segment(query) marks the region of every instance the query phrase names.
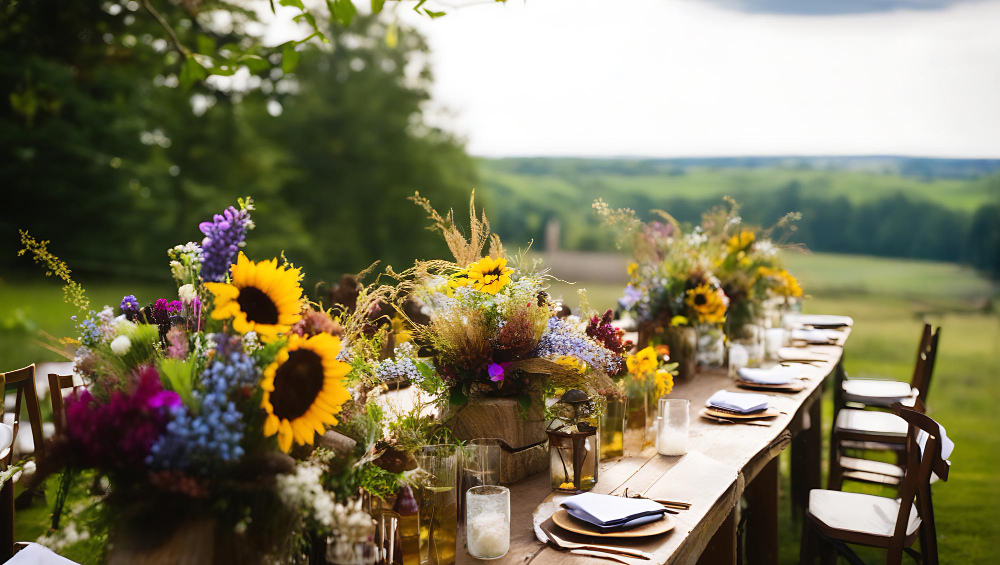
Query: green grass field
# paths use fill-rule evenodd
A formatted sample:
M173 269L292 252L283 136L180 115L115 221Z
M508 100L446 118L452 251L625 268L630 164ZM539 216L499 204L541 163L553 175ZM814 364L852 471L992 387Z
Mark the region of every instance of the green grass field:
M857 321L846 351L846 368L851 376L882 376L908 380L921 325L925 319L944 326L930 401L930 414L944 424L956 445L950 482L937 484L934 489L942 563L987 565L998 562L1000 538L1000 419L996 408L1000 403L1000 317L987 309L996 293L994 285L963 268L948 264L852 256L815 254L789 257L792 270L799 275L810 298L805 307L806 312L847 314ZM0 282L0 352L3 366L11 369L33 361L55 358L53 354L31 344L38 329L60 336L70 332L72 308L62 304L59 287L40 277L38 281ZM171 291L170 286L109 284L88 286L93 306L117 303L125 292L136 293L144 301ZM800 523L793 520L783 498L781 524L781 563L797 563ZM44 530L48 510L37 508L17 515L17 540L33 539ZM619 286L604 285L588 287L588 300L595 309L612 306L621 291ZM552 294L565 296L570 304L576 306L575 289L587 284L572 286L556 285ZM827 398L823 420L827 432L832 418L832 406ZM869 564L884 561L880 552L863 552ZM783 456L783 490L788 493L787 456ZM876 489L873 493L891 495Z
M611 202L614 194L637 194L656 199L665 198L701 199L714 196L730 195L739 200L745 195L773 192L793 181L800 183L805 195L821 194L827 198L843 196L856 203L881 198L889 194L900 192L912 198L932 201L955 210L971 211L985 202L996 202L1000 195L1000 183L997 178L923 180L894 174L843 170L835 171L768 167L752 168L694 168L679 174L611 174L599 172L581 173L569 165L544 174L528 174L513 170L510 161L481 159L479 165L484 186L503 186L528 202L537 201L552 202L562 197L571 202L579 199L581 187L604 196Z

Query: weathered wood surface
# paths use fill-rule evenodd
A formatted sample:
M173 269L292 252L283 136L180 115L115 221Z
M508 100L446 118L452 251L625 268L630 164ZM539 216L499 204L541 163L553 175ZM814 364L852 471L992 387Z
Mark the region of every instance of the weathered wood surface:
M677 525L673 531L657 538L633 541L629 544L655 554L655 563L694 564L737 504L746 487L789 442L790 435L808 430L811 443L818 433L818 402L825 379L833 373L842 356L842 346L851 332L848 328L843 334L839 346L809 346L809 352L825 355L826 360L815 364L796 364L805 385L802 391L794 393L769 392L771 405L781 413L769 427L719 424L699 418L696 414L716 390L741 391L723 370L704 371L688 382L678 383L669 397L691 399L691 422L688 454L681 457L667 457L654 454L616 459L602 463L598 482L594 492L610 494L622 493L625 489L652 497L689 501L692 508L673 516ZM551 495L547 473L541 473L511 486L511 547L507 556L492 563L511 564L589 563L604 565L607 561L560 552L536 541L532 529L532 515L536 507ZM457 559L459 564L479 562L462 550L462 538ZM817 471L812 461L805 464L809 475ZM636 565L650 565L649 561L629 560ZM773 482L772 469L767 470L768 481ZM804 477L802 483L813 483L813 477ZM570 540L585 541L568 534ZM820 447L809 445L810 451Z

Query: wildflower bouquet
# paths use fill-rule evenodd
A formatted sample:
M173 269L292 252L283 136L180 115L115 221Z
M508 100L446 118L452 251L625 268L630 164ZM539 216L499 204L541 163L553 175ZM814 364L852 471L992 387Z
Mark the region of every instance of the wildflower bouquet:
M628 267L629 282L619 303L621 309L628 312L636 319L639 329L641 347L652 341L670 340L669 332L682 333L681 328L692 328L696 326L719 326L725 321L729 300L714 273L715 265L709 248L709 239L700 226L684 235L677 221L664 211L654 211L663 221L642 222L631 209L612 210L601 199L594 203L595 209L605 222L621 229L632 250L633 260ZM679 361L693 360L693 353L688 355L682 343L669 343Z
M727 332L730 337L741 337L745 332L745 327L763 316L766 308L771 304L789 304L803 296L803 291L797 280L784 267L782 259L778 252L781 247L789 247L773 240L776 231L784 231L783 239L796 229L793 222L799 218L798 213L788 213L769 228L763 229L744 224L739 214L739 206L734 200L726 198L726 206L713 208L703 216L701 228L707 239L716 274L730 302L730 311L727 322Z
M417 194L411 199L425 209L432 223L431 229L442 234L455 260L418 261L414 267L400 275L399 295L418 301L428 318L426 323L416 323L409 317L414 341L429 352L434 367L448 387L452 404L463 404L472 393L499 396L525 395L543 380L565 388L581 388L592 392L614 388L607 376L621 373L625 366L624 349L619 332L610 326L610 320L559 317L560 308L547 295L548 275L536 263L528 264L523 254L509 258L497 234L491 234L486 216L477 217L473 198L470 202L470 235L467 240L455 223L453 210L444 217L437 213L427 200ZM489 241L488 254L482 254Z
M83 473L93 478L100 505L116 540L134 540L155 533L146 545L155 546L173 531L207 519L216 533L214 562L286 557L298 551L293 534L308 530L321 535L337 535L336 506L332 493L325 491L316 461L303 461L352 396L345 380L352 367L341 359L341 328L325 313L310 306L303 297L300 269L281 259L253 261L241 251L248 231L253 228L250 199L199 225L204 240L169 249L170 268L178 288L176 296L141 302L135 295L125 296L118 306L89 311L78 322L79 337L64 340L74 351L74 367L87 386L66 399L65 428L39 462L39 478L62 469L64 478ZM60 262L45 251L45 244L21 232L27 250L49 266ZM67 293L78 306L88 304L78 284ZM130 551L131 544L115 542L115 550Z

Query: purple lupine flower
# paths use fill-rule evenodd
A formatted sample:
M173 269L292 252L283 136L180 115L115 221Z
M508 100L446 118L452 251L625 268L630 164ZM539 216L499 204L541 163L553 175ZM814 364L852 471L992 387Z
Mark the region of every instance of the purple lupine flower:
M631 309L643 298L643 292L638 288L631 284L628 284L625 288L623 297L618 299L619 306L627 311Z
M127 295L123 297L120 306L122 311L129 320L132 320L138 312L140 308L137 300L134 295Z
M198 227L206 236L202 242L203 260L201 276L204 281L213 282L223 281L229 273L230 266L235 262L239 249L243 245L247 230L251 226L249 210L239 210L231 206L221 214L215 214L211 222L202 222Z

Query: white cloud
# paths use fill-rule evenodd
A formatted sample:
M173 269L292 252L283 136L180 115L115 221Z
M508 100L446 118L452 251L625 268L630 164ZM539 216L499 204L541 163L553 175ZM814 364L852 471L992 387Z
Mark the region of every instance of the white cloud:
M508 5L480 4L452 10L441 19L414 18L408 9L398 12L430 37L435 65L435 100L455 112L441 113L436 119L468 138L471 152L482 155L639 155L652 156L815 154L887 154L1000 157L1000 33L996 33L1000 2L966 3L935 11L904 11L852 16L791 16L748 14L701 2L670 0L632 0L617 2L590 0L509 0Z

